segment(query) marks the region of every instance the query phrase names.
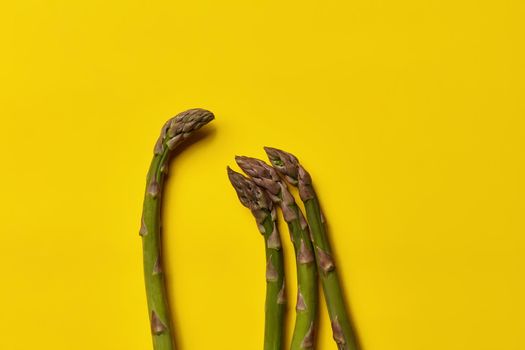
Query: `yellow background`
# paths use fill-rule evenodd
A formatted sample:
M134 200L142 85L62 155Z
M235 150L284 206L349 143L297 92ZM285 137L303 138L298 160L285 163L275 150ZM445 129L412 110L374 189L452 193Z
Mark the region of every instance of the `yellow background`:
M151 349L142 273L141 244L138 231L146 173L160 127L167 118L189 107L208 107L218 116L204 138L184 151L172 166L166 201L166 258L169 287L181 350L218 349L260 349L262 344L264 281L263 244L248 210L240 206L224 170L236 154L264 157L262 145L280 147L297 154L313 175L330 227L339 265L364 350L525 349L525 244L524 67L525 7L521 1L268 1L19 1L3 2L0 6L0 92L1 228L0 349ZM319 349L335 349L323 309ZM285 231L290 286L295 283L290 245Z

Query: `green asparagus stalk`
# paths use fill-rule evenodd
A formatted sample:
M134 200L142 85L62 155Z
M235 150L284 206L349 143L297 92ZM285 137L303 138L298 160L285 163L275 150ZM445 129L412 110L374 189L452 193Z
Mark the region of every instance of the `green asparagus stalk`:
M314 254L305 218L285 184L278 175L274 169L259 159L238 156L236 160L240 168L259 186L265 189L270 199L281 207L284 219L287 223L295 251L297 275L297 289L296 316L294 331L290 350L315 349L315 334L317 323L318 297L317 270L314 261Z
M161 249L161 200L170 154L185 139L193 132L214 119L214 115L209 111L202 109L192 109L181 113L166 122L162 129L161 134L154 148L154 156L147 175L147 183L144 200L140 232L143 245L143 254L144 274L150 325L153 342L154 350L171 350L175 349L168 302L166 292L165 280L162 268Z
M228 167L227 170L229 178L242 204L251 210L261 234L264 235L266 259L266 283L265 321L264 350L281 350L283 345L283 336L286 296L285 291L284 261L280 237L276 223L276 213L272 203L265 192L252 181L241 174L234 171Z
M358 342L347 311L343 293L332 256L332 252L327 235L324 220L316 193L315 193L310 175L300 164L297 158L291 154L274 148L265 147L266 152L274 168L291 184L298 187L301 199L304 203L309 224L317 263L329 314L334 338L339 350L358 350Z

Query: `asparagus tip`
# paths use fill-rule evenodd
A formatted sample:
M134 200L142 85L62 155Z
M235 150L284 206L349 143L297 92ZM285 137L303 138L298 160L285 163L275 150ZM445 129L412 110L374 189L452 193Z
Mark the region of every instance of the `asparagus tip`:
M299 193L303 201L309 200L314 197L314 192L312 186L312 181L310 175L299 162L297 158L293 154L274 148L268 147L264 147L270 161L277 172L281 175L291 184L299 187Z
M214 114L210 111L205 109L199 108L193 108L182 112L178 114L173 118L175 122L180 123L187 123L191 122L202 123L207 123L214 119Z
M261 160L255 158L244 156L236 156L235 159L240 168L247 174L252 177L255 176L259 177L261 173L268 171L269 166Z
M298 184L299 171L299 167L300 167L298 159L292 154L276 148L268 147L263 147L272 165L279 173L285 177L287 181L294 185Z
M263 161L258 159L244 156L236 156L235 159L240 168L248 175L249 175L256 184L264 188L270 196L278 196L281 190L280 178L275 170ZM273 199L278 200L277 198L271 198Z
M233 170L228 166L227 171L229 179L237 194L239 199L243 205L253 211L257 211L263 209L270 210L272 209L272 205L268 198L262 189L257 186L253 181L241 174Z
M160 155L166 147L171 151L175 148L194 131L207 124L215 118L214 114L208 110L200 108L194 108L182 112L173 117L166 122L162 128L160 137L155 146L154 151L155 155Z

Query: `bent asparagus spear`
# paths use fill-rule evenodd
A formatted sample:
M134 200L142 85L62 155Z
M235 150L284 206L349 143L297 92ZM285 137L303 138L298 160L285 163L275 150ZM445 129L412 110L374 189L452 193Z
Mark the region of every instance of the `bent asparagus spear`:
M313 187L311 178L309 174L300 164L297 158L291 154L275 148L265 147L265 150L274 168L291 184L298 187L301 199L304 203L309 224L312 235L314 250L324 292L333 332L333 337L340 350L354 350L358 349L358 343L349 317L347 313L344 298L339 280L335 268L325 226L318 199Z
M234 171L228 167L227 170L229 179L233 186L238 196L240 201L245 207L249 208L254 216L259 229L264 236L266 257L266 277L267 285L266 290L264 350L282 350L286 295L285 297L285 281L283 256L280 237L276 223L276 215L275 210L271 201L266 194L263 189L259 188L255 183L241 174Z
M173 339L173 330L171 326L164 276L162 270L161 247L161 206L162 192L170 154L177 146L193 132L214 119L214 115L209 111L202 109L191 109L181 113L167 121L161 130L161 134L154 148L154 156L147 175L147 183L142 215L140 233L143 245L143 258L145 283L153 346L155 350L173 350L175 347Z
M314 349L314 340L317 323L318 295L317 270L314 261L313 249L309 236L307 223L295 200L284 183L274 169L261 160L253 158L238 156L236 161L240 168L253 179L255 183L266 190L272 201L281 207L284 218L288 225L295 251L297 275L297 285L296 320L290 350Z

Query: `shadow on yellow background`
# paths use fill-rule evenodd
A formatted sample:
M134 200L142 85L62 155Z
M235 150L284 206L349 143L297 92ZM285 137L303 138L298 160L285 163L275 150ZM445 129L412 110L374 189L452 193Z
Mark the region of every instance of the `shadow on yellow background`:
M264 256L261 238L247 209L241 207L226 177L225 165L233 165L234 154L264 157L263 145L283 148L297 154L313 176L328 219L340 269L364 350L524 349L525 282L524 93L524 3L517 1L386 1L322 2L187 1L183 2L30 0L5 2L0 13L0 116L0 158L2 162L1 246L2 286L0 290L0 349L151 349L138 232L146 172L160 127L167 118L189 107L209 108L218 116L207 136L180 154L171 169L165 213L167 275L181 349L261 349L263 332ZM335 349L323 307L318 349ZM288 264L289 285L294 285L293 264ZM287 245L287 259L292 263L291 246Z

